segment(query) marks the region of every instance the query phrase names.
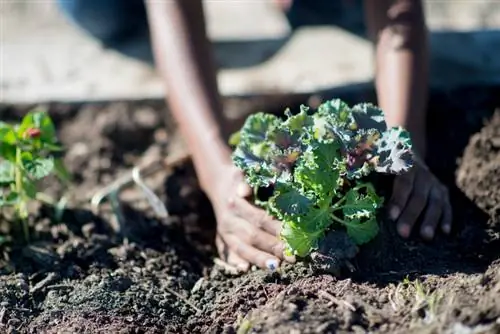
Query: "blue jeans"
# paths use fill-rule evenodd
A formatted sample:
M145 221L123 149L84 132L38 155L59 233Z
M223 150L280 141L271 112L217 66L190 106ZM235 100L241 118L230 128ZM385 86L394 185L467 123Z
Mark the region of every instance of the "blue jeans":
M102 42L104 46L114 49L128 56L152 63L153 59L151 44L144 0L58 0L58 4L62 11L75 23L86 31L92 36ZM286 15L292 29L308 25L336 25L353 33L365 37L365 26L363 18L363 9L362 0L294 0L292 8Z

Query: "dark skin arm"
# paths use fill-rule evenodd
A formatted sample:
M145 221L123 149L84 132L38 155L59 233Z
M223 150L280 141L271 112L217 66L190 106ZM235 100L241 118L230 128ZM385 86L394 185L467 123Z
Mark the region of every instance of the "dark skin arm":
M244 182L243 175L233 164L230 157L231 152L225 141L228 124L224 117L217 87L215 67L209 41L206 34L204 14L201 0L184 0L154 1L146 1L156 63L165 80L169 96L168 103L190 150L201 186L211 201L217 218L217 246L222 259L244 271L254 264L264 268L277 267L283 258L283 244L276 237L279 233L280 223L268 216L266 212L252 205L244 197L251 195L251 190Z
M444 233L449 233L451 229L451 209L447 190L428 169L423 162L426 153L425 130L427 98L428 68L428 37L422 1L418 0L365 0L366 18L370 36L375 45L376 61L376 85L379 104L386 113L388 125L401 125L410 131L419 160L411 172L395 179L393 194L388 207L390 217L397 222L398 231L402 237L408 237L417 224L418 217L423 216L419 231L422 237L430 241L434 236L439 225Z

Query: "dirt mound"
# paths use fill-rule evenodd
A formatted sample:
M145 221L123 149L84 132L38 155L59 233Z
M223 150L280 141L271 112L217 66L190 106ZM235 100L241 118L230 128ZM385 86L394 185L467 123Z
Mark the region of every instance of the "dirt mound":
M500 213L500 193L495 185L500 185L500 108L491 120L485 126L482 130L471 138L470 143L464 153L461 165L457 172L457 181L468 197L476 202L480 208L492 215Z

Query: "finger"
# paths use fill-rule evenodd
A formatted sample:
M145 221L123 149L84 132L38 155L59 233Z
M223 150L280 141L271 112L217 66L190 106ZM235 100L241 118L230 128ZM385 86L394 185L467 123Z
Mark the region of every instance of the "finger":
M397 223L397 228L399 233L404 239L409 237L414 226L419 217L426 206L431 184L429 181L424 179L429 176L422 174L416 177L414 186L406 205L402 211Z
M260 208L254 206L250 204L247 200L240 198L234 198L232 202L232 206L236 215L252 223L256 227L265 231L273 235L274 236L278 236L281 230L281 224L278 220L274 219L264 210Z
M250 267L250 263L239 256L236 252L232 251L224 240L220 235L217 235L216 240L216 245L219 255L222 259L222 260L235 267L239 270L243 272L248 271Z
M415 172L411 172L401 176L396 177L394 183L393 188L393 192L388 206L389 218L394 221L398 220L403 210L407 204L411 194L414 184Z
M443 205L443 212L441 222L441 226L442 230L445 234L449 234L451 232L453 215L452 213L452 209L449 197L448 189L445 188L443 192L444 200L445 198Z
M252 190L250 186L244 182L242 182L237 185L237 196L239 196L241 198L247 198L251 196L252 194Z
M234 250L241 258L263 269L275 270L279 267L280 261L277 257L262 251L248 244L243 240L234 235L229 235L225 239L230 249Z
M284 246L283 242L276 237L261 229L260 229L249 222L240 218L234 218L234 224L238 224L240 229L238 234L235 230L235 234L239 236L239 238L243 240L248 244L262 251L275 256L282 260L284 257Z
M433 186L429 193L426 210L424 216L420 231L422 237L427 240L432 240L435 234L436 228L440 220L442 214L443 202L443 194L437 186Z
M236 253L234 252L230 252L228 257L226 261L229 264L236 267L239 271L243 272L247 272L250 268L250 263L242 258Z

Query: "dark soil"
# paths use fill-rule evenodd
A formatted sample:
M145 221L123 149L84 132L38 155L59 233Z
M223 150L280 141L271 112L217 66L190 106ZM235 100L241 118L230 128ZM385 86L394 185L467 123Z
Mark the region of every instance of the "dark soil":
M162 102L124 102L64 105L52 104L48 106L59 130L59 135L66 148L66 164L74 176L75 186L71 189L68 208L60 221L55 221L53 209L41 206L30 223L33 239L29 246L4 247L0 262L0 332L11 333L355 333L500 333L500 113L495 115L494 110L500 103L500 88L468 87L447 92L433 92L429 106L429 163L434 172L449 186L454 208L455 228L451 237L438 236L432 243L426 243L416 237L404 242L397 236L391 223L383 222L380 237L364 248L354 263L355 272L344 271L340 277L315 272L306 264L284 267L274 273L256 270L244 275L234 276L213 263L215 252L212 244L214 220L209 203L200 191L191 165L187 162L174 170L157 173L147 181L166 203L171 215L166 220L157 219L137 190L132 187L122 193L126 223L120 228L107 204L97 216L89 210L88 199L99 187L112 181L135 164L182 149ZM225 102L230 114L260 110L264 107L260 99L232 99ZM5 106L0 106L0 120L17 120L30 106ZM61 194L61 188L53 181L46 182L47 192L55 196ZM358 96L341 96L351 102L359 102ZM5 221L0 228L6 232ZM289 106L281 103L279 109Z

